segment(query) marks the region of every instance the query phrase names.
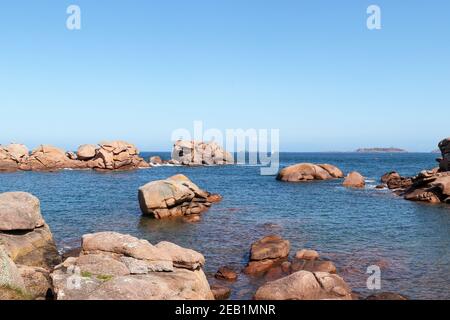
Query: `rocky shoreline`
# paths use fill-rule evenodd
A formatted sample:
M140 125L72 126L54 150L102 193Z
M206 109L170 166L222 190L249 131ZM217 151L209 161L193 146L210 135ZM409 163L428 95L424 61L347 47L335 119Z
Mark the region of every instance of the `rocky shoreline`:
M322 260L316 251L304 249L299 251L290 259L290 242L276 235L270 235L255 242L250 249L250 261L241 274L226 266L219 269L215 276L216 284L210 284L203 270L206 262L202 254L191 249L184 248L170 242L162 241L154 245L143 239L115 232L99 232L82 236L80 249L62 256L58 252L51 233L41 214L39 200L31 194L19 192L0 193L0 299L14 300L45 299L70 300L208 300L229 298L231 290L226 284L237 281L243 276L261 278L264 282L254 294L254 300L293 300L337 299L342 300L359 299L342 278L338 276L336 268L331 261ZM384 293L385 296L392 297L392 293Z
M439 143L439 148L443 157L436 159L440 166L429 170L424 170L412 177L403 177L395 171L387 173L381 177L381 186L385 186L396 194L407 200L430 203L434 204L441 203L450 203L450 138L446 138Z
M178 165L193 166L234 164L234 157L214 142L176 141L173 147L172 160L163 160L158 156L151 157L148 162L141 157L135 145L124 141L106 141L97 145L85 144L78 147L77 151L67 151L51 145L41 145L30 152L26 145L14 143L4 146L0 146L0 172L31 171L56 171L64 169L81 170L92 169L98 171L125 171L164 165Z

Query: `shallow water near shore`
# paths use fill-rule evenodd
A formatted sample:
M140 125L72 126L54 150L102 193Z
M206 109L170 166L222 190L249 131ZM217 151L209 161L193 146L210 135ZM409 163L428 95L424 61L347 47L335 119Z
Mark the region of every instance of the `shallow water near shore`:
M398 154L320 153L281 153L281 167L300 162L329 163L337 166L345 172L356 170L365 176L368 182L365 190L346 189L341 186L342 180L301 183L285 183L276 181L274 176L261 176L258 166L172 167L165 166L128 172L102 173L90 171L64 171L52 173L24 172L0 174L0 192L13 191L24 191L32 193L40 198L42 212L61 250L79 246L82 234L101 231L116 231L147 239L153 244L165 240L200 251L206 258L205 271L210 279L221 265L229 265L240 271L246 264L251 243L261 237L270 234L278 234L291 241L291 255L300 248L312 248L336 264L338 271L356 292L366 295L373 293L366 288L366 267L376 264L382 269L382 291L397 292L414 299L450 299L450 206L422 204L406 201L385 190L374 189L383 173L394 170L403 175L413 175L424 169L436 167L435 154L416 153ZM137 199L138 187L150 181L165 178L177 173L183 173L202 188L223 195L224 199L202 215L199 223L187 223L181 219L163 220L142 217ZM238 282L231 284L233 299L251 299L261 281L240 274ZM143 153L145 157L156 154L169 158L169 153Z

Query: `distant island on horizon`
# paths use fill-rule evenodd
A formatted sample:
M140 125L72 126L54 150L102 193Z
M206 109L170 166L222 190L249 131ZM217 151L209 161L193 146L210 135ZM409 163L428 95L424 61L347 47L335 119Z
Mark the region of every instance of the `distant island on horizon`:
M403 149L391 147L389 148L381 148L377 147L375 148L360 148L355 151L355 152L362 153L407 153L408 151Z

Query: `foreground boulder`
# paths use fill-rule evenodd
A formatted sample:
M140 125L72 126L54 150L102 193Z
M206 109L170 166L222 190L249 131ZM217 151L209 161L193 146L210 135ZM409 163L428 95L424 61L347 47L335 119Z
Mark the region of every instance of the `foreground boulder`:
M0 194L0 297L11 299L42 299L48 296L52 290L49 275L51 269L61 261L51 233L41 214L39 200L31 194L20 192L9 192Z
M145 215L151 215L158 219L186 215L199 214L209 209L212 203L221 199L201 189L185 176L180 174L171 177L165 180L160 180L151 182L139 188L138 197L141 210Z
M232 154L226 151L215 142L207 142L189 141L179 140L175 142L172 153L172 162L184 165L215 165L234 164L234 158Z
M342 278L334 274L330 274L325 272L320 272L298 271L288 276L265 284L257 290L254 298L257 300L315 300L328 299L351 300L351 291L349 287Z
M336 167L329 164L321 164L303 163L290 166L283 169L278 173L277 180L289 182L296 182L316 180L328 180L336 178L342 178L343 174L341 170Z
M363 176L359 173L355 171L354 171L350 173L349 173L345 179L343 183L343 186L347 187L356 188L364 188L365 186L365 180Z
M38 199L31 194L20 192L9 192L0 194L0 242L16 264L20 264L51 269L55 264L59 263L59 256L50 230L43 219L40 210L40 204Z
M56 298L60 300L203 300L210 300L214 298L204 273L201 268L204 264L204 257L199 253L192 250L183 248L171 243L163 242L154 246L147 241L138 239L134 237L113 232L103 232L83 236L82 243L82 250L79 256L69 258L61 264L57 266L51 276L53 282Z

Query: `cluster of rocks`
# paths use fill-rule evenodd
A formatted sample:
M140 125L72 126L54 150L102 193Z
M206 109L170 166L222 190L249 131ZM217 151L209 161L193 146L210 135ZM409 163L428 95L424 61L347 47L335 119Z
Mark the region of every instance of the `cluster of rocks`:
M52 292L51 288L50 273L53 267L61 261L50 230L43 218L40 211L40 203L37 198L27 193L19 192L0 193L0 299L43 299L50 296Z
M161 242L153 246L147 240L138 239L132 236L113 232L102 232L82 236L82 249L78 257L70 257L56 267L51 276L53 283L56 298L60 300L212 300L214 297L202 268L205 262L204 256L193 250L184 248L169 242Z
M51 171L63 169L84 169L107 170L129 170L139 168L145 168L151 166L144 159L139 156L139 152L134 145L123 141L114 141L110 142L103 142L97 145L83 145L79 147L76 153L72 152L68 152L56 147L48 145L41 145L35 149L30 153L26 146L19 144L12 144L5 146L0 146L0 172L5 171L15 171L19 170L28 171Z
M450 203L450 169L448 165L450 157L450 138L446 138L438 144L441 151L442 157L436 160L439 162L439 167L429 170L424 170L415 176L411 177L403 177L395 171L387 173L381 177L382 184L386 186L398 195L402 196L406 200L426 202L429 203Z
M232 164L234 163L234 159L233 155L225 150L215 142L205 142L193 141L179 140L174 143L172 154L172 163L191 166L208 165L221 165Z
M276 179L280 181L289 182L304 182L316 180L327 180L343 178L345 174L338 168L330 164L299 163L282 169L279 172ZM345 187L364 188L365 184L365 179L360 173L353 171L346 176L343 184Z
M151 299L163 300L170 299L183 300L215 299L202 268L206 262L203 255L193 250L184 248L172 243L164 241L154 245L145 240L113 232L105 232L83 235L81 249L77 256L69 257L63 262L57 251L52 235L41 214L39 200L31 194L20 192L0 193L0 299L22 300L27 299L52 299L69 300L92 299L144 300Z
M201 214L210 208L212 204L221 200L221 196L216 194L212 194L201 189L184 175L178 174L167 179L161 180L153 181L139 188L138 197L141 210L144 215L151 215L157 219L171 217L195 215Z
M289 241L275 235L271 235L263 238L252 244L250 251L250 260L244 271L247 275L254 276L263 276L269 281L259 288L256 293L254 298L257 300L301 300L324 299L351 299L351 291L349 287L342 278L336 275L336 268L332 262L321 260L317 251L304 249L297 252L293 259L289 260L290 245Z

